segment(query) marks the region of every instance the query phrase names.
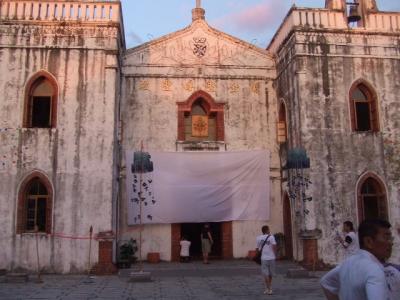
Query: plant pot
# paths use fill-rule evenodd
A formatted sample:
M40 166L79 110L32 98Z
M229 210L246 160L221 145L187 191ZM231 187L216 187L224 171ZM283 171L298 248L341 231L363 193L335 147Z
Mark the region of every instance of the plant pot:
M150 263L159 263L160 261L160 253L158 252L149 252L147 255L147 261Z

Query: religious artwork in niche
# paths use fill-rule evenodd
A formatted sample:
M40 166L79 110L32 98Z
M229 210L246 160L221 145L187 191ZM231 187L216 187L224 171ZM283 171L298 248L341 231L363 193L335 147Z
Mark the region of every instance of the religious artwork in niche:
M208 127L209 129L208 122L208 116L203 116L195 115L197 116L192 116L192 136L195 137L207 137L209 136Z
M193 40L194 41L193 46L193 54L199 58L201 58L205 56L207 49L207 42L206 38L200 38L194 37Z

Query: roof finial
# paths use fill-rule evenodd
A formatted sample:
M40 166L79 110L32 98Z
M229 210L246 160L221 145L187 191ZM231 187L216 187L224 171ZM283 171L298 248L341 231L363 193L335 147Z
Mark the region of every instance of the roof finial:
M196 0L196 9L195 7L192 11L192 21L201 20L205 20L205 11L201 6L201 0Z

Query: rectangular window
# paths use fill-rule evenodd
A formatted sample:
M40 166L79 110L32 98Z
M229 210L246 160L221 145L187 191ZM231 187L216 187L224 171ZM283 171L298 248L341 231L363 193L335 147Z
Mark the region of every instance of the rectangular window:
M39 231L43 232L46 231L46 198L38 198L37 201L37 216L36 221L37 219L37 224Z
M26 230L29 231L34 231L36 230L35 226L37 225L38 227L38 231L43 232L47 231L46 230L46 208L47 198L41 198L33 197L28 199L27 204L27 209Z
M27 208L27 220L26 229L29 231L33 231L35 228L35 223L36 207L36 203L35 199L28 199Z
M369 103L367 102L355 102L355 106L357 122L356 130L359 131L370 131L371 129L371 123L370 112Z
M37 128L47 128L51 127L51 97L33 97L32 106L32 122L31 126Z

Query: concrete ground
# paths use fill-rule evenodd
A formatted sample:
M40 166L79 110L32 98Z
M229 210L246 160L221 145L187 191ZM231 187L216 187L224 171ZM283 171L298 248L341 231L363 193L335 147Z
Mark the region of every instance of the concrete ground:
M289 269L300 267L290 262L281 261L277 262L277 274L273 281L274 295L263 295L264 287L258 266L254 262L243 260L234 260L230 261L211 261L210 265L205 265L200 262L180 263L143 264L143 271L151 272L152 282L129 282L129 274L131 270L123 270L119 276L91 277L80 275L42 275L43 283L34 283L36 275L31 275L28 283L5 283L5 276L0 276L0 299L72 299L76 300L85 299L121 299L132 300L136 299L145 300L181 300L185 299L196 300L216 299L220 300L241 299L296 299L311 300L324 299L323 295L318 283L320 273L307 278L287 278L286 274Z

